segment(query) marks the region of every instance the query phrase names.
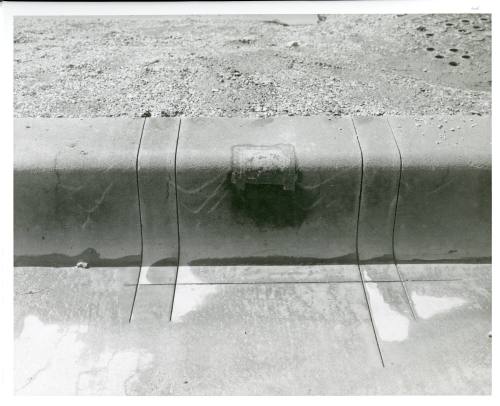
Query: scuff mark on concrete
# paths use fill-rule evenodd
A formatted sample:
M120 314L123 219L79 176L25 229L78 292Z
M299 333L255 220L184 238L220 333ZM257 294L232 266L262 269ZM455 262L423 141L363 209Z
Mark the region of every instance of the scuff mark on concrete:
M91 208L86 210L87 214L85 222L84 222L80 228L85 229L88 224L91 220L91 217L94 212L97 211L100 206L103 202L107 194L112 187L113 186L113 182L112 181L105 189L99 198L95 200L95 204Z

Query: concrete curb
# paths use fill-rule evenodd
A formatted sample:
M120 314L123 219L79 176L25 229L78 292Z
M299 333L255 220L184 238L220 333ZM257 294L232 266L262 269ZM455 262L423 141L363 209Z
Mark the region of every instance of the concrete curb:
M80 261L96 266L139 266L141 261L141 232L137 194L136 161L144 119L15 119L14 131L14 264L21 266L73 266Z
M177 158L177 182L179 201L179 219L181 243L180 264L195 266L220 265L301 265L351 263L356 262L356 228L361 172L361 158L351 119L303 118L290 119L286 117L269 120L235 119L192 119L183 121L179 138L179 148ZM288 154L293 154L294 166L293 190L286 189L286 184L291 176L283 171L271 159L280 154L280 159L289 159ZM266 170L273 175L272 179L255 179L254 166L270 165ZM236 171L249 180L241 191L231 177ZM269 146L268 150L255 149L262 145Z
M178 265L198 268L207 266L368 264L436 262L491 262L491 117L413 117L367 118L285 117L261 120L247 119L84 119L15 119L14 185L14 266L73 266L81 260L92 266L142 266L140 283L176 283Z
M402 168L394 237L395 245L395 254L397 262L482 262L491 261L491 117L453 117L433 117L416 119L404 117L391 117L389 121L401 154Z
M393 237L394 221L401 165L398 149L388 122L386 118L369 117L371 118L354 118L353 120L363 157L363 176L360 205L360 211L358 229L358 252L360 263L386 263L393 260Z
M175 177L175 157L177 140L180 123L180 119L147 119L144 127L138 159L138 185L140 204L142 235L142 264L140 278L140 284L152 283L171 283L175 282L178 260L178 237Z

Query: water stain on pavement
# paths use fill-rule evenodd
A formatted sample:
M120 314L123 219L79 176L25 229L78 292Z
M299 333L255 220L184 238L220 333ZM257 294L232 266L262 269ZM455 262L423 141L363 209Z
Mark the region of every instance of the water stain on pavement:
M415 309L418 316L423 319L428 319L436 315L444 313L468 303L465 299L457 297L439 297L424 295L422 295L416 292L412 292L411 297Z
M394 309L385 299L381 290L379 290L376 283L366 283L366 289L368 294L375 325L380 339L387 342L402 341L406 340L408 338L410 322L408 317Z

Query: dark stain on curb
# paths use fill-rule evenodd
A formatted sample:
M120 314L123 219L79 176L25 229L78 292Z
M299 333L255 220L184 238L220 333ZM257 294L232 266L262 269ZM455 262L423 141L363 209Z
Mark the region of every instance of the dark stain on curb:
M88 248L79 254L74 256L56 253L41 255L19 255L14 257L14 266L35 267L73 267L79 262L84 262L88 263L89 267L139 267L141 264L141 257L139 254L135 255L130 255L118 258L101 258L99 253L93 248Z
M189 262L188 265L193 266L226 266L249 265L259 265L263 266L282 265L320 265L351 264L357 264L356 253L352 253L343 256L328 258L302 257L279 256L245 257L212 258L207 258L197 259Z

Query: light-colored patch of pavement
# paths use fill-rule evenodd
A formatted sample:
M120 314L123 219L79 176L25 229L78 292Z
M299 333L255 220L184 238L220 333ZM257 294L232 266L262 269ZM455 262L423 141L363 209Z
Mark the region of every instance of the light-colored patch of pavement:
M121 17L16 17L14 31L14 111L16 117L172 116L248 116L267 117L279 115L360 115L489 114L491 109L491 21L489 15L330 15L325 18L311 17L280 22L268 17L229 16Z
M145 395L192 394L346 395L361 394L490 394L491 388L491 265L415 265L405 268L405 281L416 315L413 319L401 281L397 276L384 281L360 281L358 269L345 268L345 279L332 282L290 282L288 269L275 270L272 282L208 283L198 280L177 284L172 319L169 323L174 285L139 285L131 323L129 319L139 268L15 268L15 386L17 394L141 394ZM372 320L367 305L367 298L371 304ZM279 272L287 282L279 282ZM331 272L326 268L314 272ZM363 285L369 294L364 296Z

